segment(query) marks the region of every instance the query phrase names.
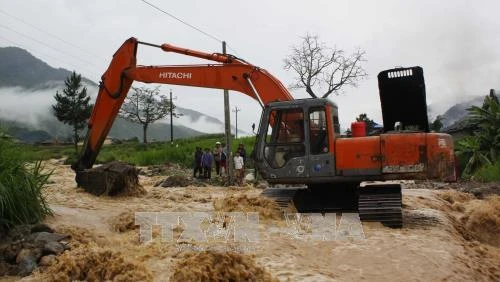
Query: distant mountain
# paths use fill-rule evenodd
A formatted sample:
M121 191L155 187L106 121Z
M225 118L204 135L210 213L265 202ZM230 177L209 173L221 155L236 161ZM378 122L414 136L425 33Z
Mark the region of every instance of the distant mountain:
M225 122L218 119L204 114L194 110L176 106L175 112L182 115L181 117L174 119L174 124L180 124L189 127L194 128L199 131L209 133L221 133L225 132ZM239 128L237 133L240 135L248 135L248 132L244 131ZM234 133L236 129L233 124L230 131ZM169 119L167 117L167 123L169 123Z
M203 114L197 111L190 109L184 108L177 106L175 110L175 111L183 116L189 117L188 118L190 122L197 122L201 120L199 119L205 119L206 122L208 122L216 124L220 124L224 125L223 122L216 118L209 116Z
M445 113L441 115L443 118L442 123L443 121L443 130L444 132L460 130L468 125L467 119L468 113L467 109L473 106L482 107L484 100L487 95L486 94L483 96L473 97L466 101L461 103L456 104L448 109Z
M13 87L17 86L28 89L47 88L51 88L54 82L60 82L65 80L71 73L70 71L61 68L57 69L50 66L46 63L35 57L25 50L17 47L2 47L0 50L0 87ZM88 84L97 86L97 84L85 78L81 79Z
M52 142L56 139L60 141L71 141L73 133L71 127L63 124L54 118L48 118L42 119L38 126L34 126L23 122L5 120L0 118L0 128L4 129L10 135L16 139L26 143L33 143ZM117 118L114 123L107 137L118 139L130 139L136 137L142 141L143 135L142 126L138 124L127 121L121 118ZM147 132L149 141L161 141L170 140L170 125L165 123L158 122L150 125ZM205 133L180 125L174 125L173 129L174 139L185 138L202 135ZM84 135L85 131L80 134Z
M46 131L33 128L25 124L13 121L0 120L0 128L2 131L4 130L12 137L17 140L27 143L39 143L50 140L54 137Z
M478 97L474 97L469 100L455 105L450 108L442 115L443 119L443 128L447 128L460 121L467 117L468 113L467 109L473 106L481 106L484 100L484 96L480 96Z
M132 137L138 137L142 141L143 136L143 132L141 124L132 123L128 121L121 118L117 118L114 123L113 126L108 135L110 137L118 139L129 139ZM158 122L151 124L148 128L148 141L161 141L170 140L170 124L162 122ZM173 133L174 139L184 138L206 134L203 132L201 132L182 125L175 125L175 122L173 128Z

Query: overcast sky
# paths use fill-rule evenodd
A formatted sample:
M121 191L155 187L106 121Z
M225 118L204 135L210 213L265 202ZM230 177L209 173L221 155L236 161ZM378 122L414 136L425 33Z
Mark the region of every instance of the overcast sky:
M187 0L179 1L147 0L152 4L213 36L228 43L229 52L267 70L288 86L293 82L294 74L283 69L283 60L290 52L290 46L300 44L300 37L307 33L316 34L328 45L338 47L350 53L357 48L365 49L367 61L363 64L370 77L360 83L358 88L345 88L342 95L329 98L339 105L341 123L345 127L360 113L364 112L380 123L381 117L376 76L380 71L398 66L423 66L426 82L428 104L440 105L438 110L444 110L447 103L452 104L469 96L486 95L490 88L500 88L500 1L463 1L457 0L435 1L312 1L216 1ZM16 46L24 48L50 65L76 71L97 82L107 67L114 52L129 37L136 37L140 40L157 44L168 43L192 49L209 52L221 52L221 42L193 29L139 0L88 0L84 1L54 0L0 0L0 46ZM177 104L223 119L223 96L221 90L164 85L160 88L166 93L172 88ZM251 123L258 122L260 114L258 103L245 95L235 92L230 92L231 108L237 106L242 109L238 115L240 128L250 132ZM167 54L155 48L140 46L137 63L147 65L199 63L203 61L174 54ZM301 91L292 91L295 98L308 97ZM234 125L234 112L231 119Z

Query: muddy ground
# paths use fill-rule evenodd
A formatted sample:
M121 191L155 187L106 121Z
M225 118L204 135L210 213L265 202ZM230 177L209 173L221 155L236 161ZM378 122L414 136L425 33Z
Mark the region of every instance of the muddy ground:
M263 274L256 279L288 281L385 281L389 280L408 281L500 281L500 198L486 193L476 195L457 191L467 191L468 183L448 185L428 182L406 185L403 191L404 225L403 229L391 229L376 223L363 223L362 228L364 239L332 240L325 241L307 240L300 236L286 236L277 230L290 227L284 217L276 217L274 207L268 203L254 202L262 190L250 186L229 188L212 186L202 187L189 186L183 188L154 186L166 175L140 175L140 182L147 191L147 195L140 197L96 197L76 188L73 171L56 160L46 162L46 168L54 171L45 194L55 214L45 221L58 231L72 234L72 249L59 257L57 263L47 268L38 270L21 280L75 279L81 277L91 280L96 277L110 277L116 280L178 280L189 279L189 273L199 271L211 274L207 278L222 277L208 266L226 261L227 269L233 267L241 279L250 279L256 273ZM172 212L227 210L224 206L233 203L235 199L261 206L259 242L241 244L224 241L201 243L178 242L161 240L160 230L153 228L153 241L143 244L139 240L139 231L133 223L135 211ZM208 248L215 250L216 257L201 251ZM219 254L221 249L235 251L235 254ZM498 183L488 186L491 191L498 191ZM182 232L182 226L174 229L174 237ZM4 280L18 280L18 277L5 277ZM84 276L90 271L95 276ZM250 273L244 271L248 268L253 269ZM243 211L253 211L251 207Z

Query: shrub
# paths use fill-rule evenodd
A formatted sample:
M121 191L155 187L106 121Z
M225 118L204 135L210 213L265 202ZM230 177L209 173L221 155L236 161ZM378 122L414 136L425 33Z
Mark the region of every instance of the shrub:
M486 182L496 181L500 181L500 160L497 160L495 163L491 164L485 166L480 168L474 175L474 179L479 181Z
M17 224L29 224L38 222L51 213L50 209L42 194L42 189L47 182L50 174L42 172L41 162L28 163L22 153L21 149L10 142L5 140L0 140L0 230L5 229Z

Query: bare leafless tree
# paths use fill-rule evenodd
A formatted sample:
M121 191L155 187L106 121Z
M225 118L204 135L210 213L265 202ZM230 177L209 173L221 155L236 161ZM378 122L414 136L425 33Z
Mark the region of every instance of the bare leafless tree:
M320 97L325 98L332 93L338 94L340 89L346 85L357 86L357 82L367 76L366 72L361 65L365 60L365 52L359 49L347 57L343 49L331 48L326 47L324 43L319 42L319 36L308 34L301 38L304 39L300 45L292 47L292 53L284 59L284 68L287 70L292 70L297 73L296 83L289 86L292 88L305 88L307 93L314 98ZM315 91L320 91L325 93L317 95Z
M128 120L133 122L142 124L143 130L143 142L147 144L147 131L149 124L163 118L171 112L175 110L175 105L164 95L160 95L159 86L153 89L149 89L145 87L141 87L139 88L133 88L134 92L128 95L120 110L119 115ZM173 116L178 117L181 115L173 112Z

